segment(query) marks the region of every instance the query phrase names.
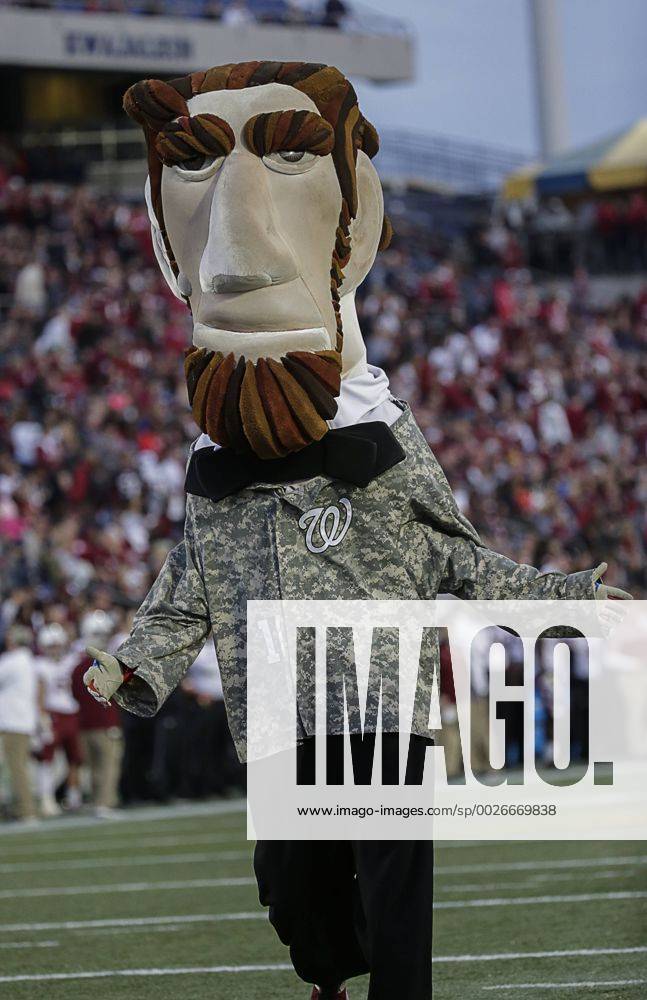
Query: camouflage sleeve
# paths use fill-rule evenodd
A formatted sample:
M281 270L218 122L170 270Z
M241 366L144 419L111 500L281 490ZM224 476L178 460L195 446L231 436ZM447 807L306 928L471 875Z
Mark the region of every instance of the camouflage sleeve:
M594 599L593 570L567 574L556 572L541 573L537 568L524 564L519 564L508 558L470 540L460 537L448 538L443 539L446 557L439 590L446 593L451 593L465 599L480 600L505 600L509 599L536 600L571 599Z
M135 617L131 634L115 653L121 662L135 671L135 675L117 691L115 701L122 707L135 715L150 716L156 714L180 681L203 647L211 627L203 576L194 552L188 521L184 540L170 552L156 580Z

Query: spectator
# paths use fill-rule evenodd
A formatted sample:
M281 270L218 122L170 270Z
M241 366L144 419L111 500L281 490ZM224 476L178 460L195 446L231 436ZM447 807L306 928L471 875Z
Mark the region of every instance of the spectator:
M214 21L220 21L222 20L224 8L221 0L207 0L203 9L204 18Z
M122 740L120 714L115 705L105 707L98 704L88 693L83 683L83 676L92 663L85 653L85 646L89 645L110 650L114 625L110 616L99 608L85 615L81 625L81 633L83 649L80 653L80 658L72 673L72 694L79 707L78 717L82 756L90 771L91 801L95 815L99 818L108 818L116 805L122 754Z
M5 651L0 657L0 741L9 775L15 815L20 820L31 823L37 819L30 773L30 742L36 732L38 719L38 684L35 658L31 650L31 631L24 626L16 625L9 630L6 638Z
M24 266L17 276L14 295L16 306L21 307L39 317L43 315L47 304L44 269L39 262L30 262Z
M222 23L227 26L234 27L244 26L253 22L254 18L247 4L246 0L233 0L224 10L222 16Z
M72 693L71 678L74 662L68 651L69 637L61 624L53 623L42 628L38 634L38 644L41 654L38 663L38 674L44 685L44 709L51 716L52 738L40 751L41 812L47 816L55 815L60 812L55 795L55 774L53 768L56 753L59 749L64 752L68 768L65 780L66 790L66 806L75 811L81 804L79 769L82 761L79 738L78 704Z
M233 789L240 791L244 785L243 770L234 753L228 735L226 714L221 680L213 641L208 640L182 683L183 705L181 729L183 733L181 791L182 797L199 798L209 794L221 795Z
M343 28L343 23L348 13L348 9L344 0L326 0L324 7L324 13L322 22L323 26L338 29Z

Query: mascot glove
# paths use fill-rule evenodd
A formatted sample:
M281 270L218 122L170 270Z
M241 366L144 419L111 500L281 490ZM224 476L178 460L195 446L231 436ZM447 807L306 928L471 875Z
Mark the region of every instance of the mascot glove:
M110 654L89 645L86 649L87 655L93 658L92 666L86 671L83 677L83 681L88 691L96 701L107 707L110 701L124 680L121 666L117 658Z
M601 563L593 572L593 580L596 601L604 602L599 607L597 614L603 636L608 638L612 635L616 628L624 619L627 611L615 602L620 601L633 600L632 595L625 591L602 583L601 578L607 568L607 563ZM607 600L611 597L615 600Z
M632 595L622 589L606 585L602 582L601 578L608 568L608 564L605 561L597 566L593 573L593 581L595 588L595 598L598 600L605 600L609 598L613 598L621 600L633 600Z

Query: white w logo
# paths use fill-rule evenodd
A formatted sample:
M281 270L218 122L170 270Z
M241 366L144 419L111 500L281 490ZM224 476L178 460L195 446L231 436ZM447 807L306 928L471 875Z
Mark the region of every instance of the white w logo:
M308 550L314 553L321 553L330 547L339 545L345 536L350 526L352 518L352 509L350 501L346 498L339 498L339 505L330 505L326 507L316 507L309 510L301 516L298 523L300 528L306 531L305 539ZM341 516L340 505L344 512L344 521L341 525ZM318 532L318 541L313 540L316 528Z

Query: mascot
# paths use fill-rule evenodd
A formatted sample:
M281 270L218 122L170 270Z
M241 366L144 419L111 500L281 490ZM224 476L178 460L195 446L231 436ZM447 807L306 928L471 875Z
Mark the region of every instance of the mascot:
M144 130L148 152L147 198L157 259L170 287L191 309L194 339L185 361L188 398L201 434L192 446L186 477L187 506L184 539L170 554L115 657L90 647L95 663L84 676L92 695L143 717L157 713L213 632L232 736L243 761L246 743L246 601L256 599L433 599L441 592L477 599L591 598L612 593L599 582L605 567L569 575L522 566L486 548L462 513L407 404L392 397L385 373L368 365L354 302L355 291L390 236L379 179L371 161L378 149L378 133L361 114L352 85L337 69L318 64L257 61L220 66L167 82L146 79L127 90L124 109ZM259 842L254 859L260 896L300 978L313 985L312 998L346 998L346 979L370 973L369 1000L429 1000L431 993L432 893L433 856L431 842ZM397 709L385 691L382 712L383 738L397 737ZM423 712L413 723L419 764L431 735ZM306 705L299 714L303 747L313 742L314 722Z

